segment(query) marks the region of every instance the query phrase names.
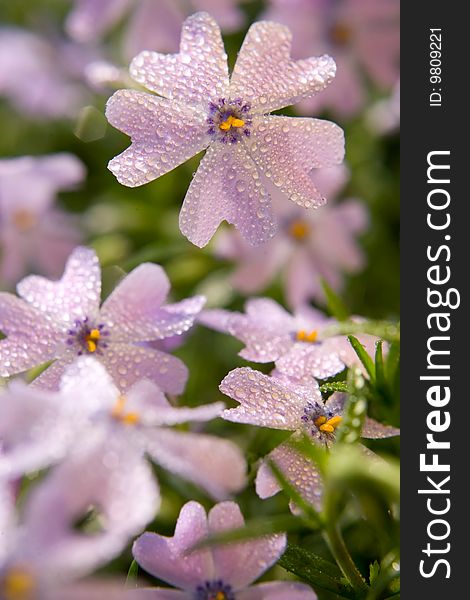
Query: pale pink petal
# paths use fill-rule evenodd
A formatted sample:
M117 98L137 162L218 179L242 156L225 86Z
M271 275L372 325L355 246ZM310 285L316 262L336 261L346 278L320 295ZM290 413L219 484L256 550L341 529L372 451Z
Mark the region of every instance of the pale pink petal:
M245 308L246 314L250 317L258 320L263 323L270 324L275 323L286 331L290 330L294 320L290 313L286 310L277 302L269 298L253 298L246 301Z
M190 421L207 421L220 416L221 413L225 406L222 402L204 405L192 408L186 407L172 406L165 397L162 391L153 383L147 380L140 380L130 388L126 395L126 411L131 412L136 412L139 416L139 422L147 426L171 425L183 423Z
M209 141L204 118L188 106L136 90L119 90L107 101L106 116L111 124L131 137L132 145L122 153L109 162L108 167L122 184L131 187L143 185L170 171L207 147Z
M246 36L239 54L230 83L230 96L234 98L239 97L251 103L255 113L266 113L296 103L303 98L312 96L323 90L334 79L336 67L333 59L326 55L292 62L290 55L292 36L288 28L272 22L257 22L251 26Z
M193 596L190 592L186 592L167 588L147 587L149 588L126 589L126 600L192 600Z
M122 17L132 0L75 0L75 7L69 15L66 22L66 30L76 41L88 43L94 41L105 33Z
M278 581L274 581L253 586L245 590L240 591L237 595L237 599L242 600L317 600L317 596L310 587L302 583Z
M347 337L342 335L329 338L324 341L325 350L336 353L344 364L349 367L356 366L360 369L364 376L368 377L367 373L362 363L358 357L355 351L352 347ZM355 336L363 346L369 356L374 356L375 352L375 346L378 338L374 336L366 334L360 334Z
M159 505L159 495L151 470L141 455L122 437L99 436L97 441L88 440L55 469L29 496L25 509L25 529L28 533L27 542L17 559L33 563L47 577L59 581L83 575L120 554L128 542L154 517ZM95 507L102 516L102 530L92 535L81 532L74 527L75 522L88 511L90 506Z
M135 541L133 547L133 556L140 566L150 574L168 583L192 592L201 583L214 578L214 570L211 552L205 549L190 553L186 552L207 536L209 532L206 514L204 509L199 503L192 501L185 504L182 508L176 524L174 537L165 537L154 533L146 532Z
M250 318L244 315L234 315L229 323L229 329L230 333L242 341L247 346L238 354L247 360L260 363L272 362L289 351L294 342L293 338L294 332L285 332L282 322L277 327L275 321L270 324L259 322L253 318Z
M239 0L191 0L195 10L208 12L220 25L223 31L232 32L239 30L243 24L244 20L244 16L242 11L238 6Z
M162 307L157 311L155 311L155 323L161 337L172 341L175 347L178 347L177 338L190 329L193 325L198 314L206 302L206 298L202 295L198 295L173 304L169 304Z
M180 214L180 230L191 242L200 247L206 245L223 219L236 226L244 238L252 245L260 244L272 237L276 231L276 221L272 212L270 198L260 178L256 165L247 153L243 144L225 144L215 141L209 148L202 160L186 195Z
M384 425L368 417L366 417L361 434L361 437L372 439L381 439L400 435L400 429L393 427Z
M228 86L228 71L227 60L219 27L215 21L206 13L200 12L188 17L183 25L179 54L171 55L165 55L154 52L144 51L135 58L131 64L130 69L131 77L148 89L163 97L190 105L196 105L208 110L209 100L227 96Z
M100 319L109 324L112 329L113 339L122 341L126 340L143 341L165 337L165 323L159 323L158 312L161 306L166 299L170 288L170 283L166 274L161 266L149 263L143 263L130 272L116 287L103 304L100 313Z
M16 519L13 494L11 492L10 485L4 480L0 480L0 565L4 565L11 552L11 548L14 542Z
M7 377L45 362L54 357L57 344L60 339L60 332L54 324L47 320L43 314L22 300L11 294L5 293L0 293L0 330L7 338L0 340L0 377Z
M293 485L306 501L310 502L317 509L321 509L321 499L323 486L320 475L314 464L299 452L291 447L288 443L284 443L273 450L267 457L277 465L291 485ZM281 488L276 477L272 472L267 462L265 460L258 470L256 481L256 491L260 498L267 498L276 494Z
M322 289L320 277L325 277L325 274L320 267L320 263L317 256L313 256L307 245L296 251L292 256L283 275L285 283L286 295L289 305L295 308L313 298L323 300L324 296ZM328 284L332 282L327 278Z
M139 591L127 588L124 581L110 579L108 575L109 581L101 580L97 577L92 580L84 580L76 582L67 582L62 585L55 585L51 582L52 587L48 588L45 592L47 600L138 600L141 596L137 595ZM177 600L179 596L168 596L168 598ZM147 596L148 600L152 597Z
M305 208L319 207L327 201L316 187L309 173L312 168L327 167L340 163L344 157L344 134L341 128L333 123L316 119L298 118L279 116L258 117L254 121L249 143L250 154L265 175L294 203Z
M85 179L86 171L82 162L75 156L65 152L48 155L36 158L37 172L37 177L47 178L50 183L52 189L55 193L61 189L67 189L72 188Z
M56 391L60 389L60 383L66 369L72 364L76 357L76 354L71 351L67 350L61 357L56 360L49 366L37 377L32 381L31 386L52 391Z
M211 549L214 559L214 566L217 577L228 583L236 590L242 589L249 585L277 561L285 549L287 540L285 534L275 534L242 543L216 546ZM237 504L233 502L224 502L216 505L209 513L209 529L211 534L243 527L244 519Z
M198 323L199 323L207 327L223 333L229 333L229 323L235 314L231 311L220 309L209 309L201 312L197 319Z
M312 344L299 342L295 344L289 352L276 361L276 368L284 374L297 380L308 382L312 377L323 379L330 377L344 370L345 366L338 353L322 342Z
M75 440L81 423L65 419L61 409L61 397L32 388L19 381L14 381L3 393L1 399L2 417L0 421L0 480L6 478L11 480L48 466L63 458L70 443Z
M241 451L233 442L209 435L163 429L147 430L145 436L147 440L147 451L154 461L170 471L202 487L213 497L217 499L225 498L241 489L245 484L246 464Z
M124 38L124 54L130 60L143 51L150 51L175 52L178 48L184 15L180 2L173 0L139 0L128 25Z
M68 328L76 319L92 318L96 316L99 308L101 289L101 273L98 258L94 250L83 247L77 247L68 259L63 276L59 281L51 281L35 275L28 276L19 283L17 287L18 294L34 307L59 324L64 328Z
M225 410L221 416L227 420L240 423L247 423L265 427L287 430L296 430L301 428L302 424L301 416L308 401L307 397L298 393L298 389L291 390L275 379L249 368L239 368L232 371L225 377L219 387L222 392L241 404L238 408Z
M158 385L164 392L172 394L180 394L183 390L188 377L188 370L182 361L178 358L156 349L147 347L123 343L112 343L103 353L100 359L113 378L120 390L124 392L140 379L149 379Z

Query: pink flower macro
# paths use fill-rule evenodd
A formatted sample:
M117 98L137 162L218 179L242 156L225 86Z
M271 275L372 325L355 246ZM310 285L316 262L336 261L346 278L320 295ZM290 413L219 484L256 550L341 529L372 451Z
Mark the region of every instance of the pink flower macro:
M312 178L317 186L330 201L319 211L309 211L285 203L277 191L273 196L273 205L279 224L278 234L271 240L259 247L249 246L236 231L221 231L216 240L216 252L219 256L236 261L236 268L230 280L234 288L245 294L257 293L265 289L277 275L281 275L288 304L294 308L312 300L325 301L320 279L325 279L332 288L339 291L343 284L343 272L352 273L359 271L364 265L365 257L355 238L367 228L368 218L366 206L358 200L348 199L338 204L332 204L331 200L337 196L347 179L347 168L337 166L312 172Z
M132 187L142 185L159 177L203 150L207 149L186 195L180 214L180 230L191 242L201 247L207 244L223 219L235 225L250 244L258 245L276 234L277 225L266 181L270 182L294 203L305 208L318 207L326 202L309 177L310 170L340 163L344 155L344 138L342 130L335 124L322 120L269 115L272 111L288 106L322 91L335 77L335 63L329 56L293 61L290 57L291 34L287 28L275 23L259 22L250 26L230 79L221 33L215 21L207 13L198 13L185 20L179 54L167 55L144 51L133 60L130 69L132 78L157 95L133 90L119 90L108 101L106 115L111 124L131 136L132 145L109 163L109 168L122 184Z
M40 483L30 487L26 496L20 519L6 490L5 482L0 481L0 597L7 599L28 598L54 600L94 598L98 600L98 595L81 595L76 580L110 561L122 552L130 539L139 533L155 515L159 500L157 488L153 480L150 468L126 447L112 440L86 441L61 464L53 469ZM77 526L91 512L94 516L95 529L92 533ZM112 600L121 597L116 586L100 588L107 594L100 597Z
M243 23L243 14L238 7L239 0L75 0L75 5L66 22L67 31L77 42L93 42L102 37L120 21L126 13L132 12L125 30L123 43L125 56L130 59L143 50L155 50L171 52L177 51L181 26L185 18L193 11L206 11L213 15L220 24L223 30L228 32L237 30Z
M98 258L93 250L78 246L69 258L62 279L53 281L35 275L26 277L16 286L20 299L12 294L0 293L0 330L8 337L0 341L0 376L6 377L26 370L50 360L56 360L33 384L56 390L66 366L72 363L78 355L91 354L100 360L115 380L117 386L123 391L142 378L153 380L165 393L180 394L184 388L187 378L187 369L180 359L159 350L145 346L144 342L160 340L185 332L191 327L206 299L200 295L173 304L164 304L170 288L169 281L161 266L145 262L129 273L117 286L100 308L101 276Z
M61 462L92 440L105 445L111 442L126 450L127 455L136 457L137 464L147 463L146 457L173 473L202 487L214 498L222 499L241 489L245 483L246 463L240 451L231 441L195 432L173 430L171 426L189 422L204 422L220 416L225 404L219 402L194 408L172 406L158 387L148 380L139 380L123 394L116 386L103 366L92 356L82 356L66 369L57 392L26 385L14 380L2 395L2 418L0 422L0 438L4 446L0 456L0 479L13 480L23 475Z
M390 89L399 76L399 56L400 44L399 21L400 5L399 0L269 0L269 7L263 17L282 23L290 28L294 36L293 56L298 57L313 53L326 52L334 56L338 67L337 76L334 82L325 93L318 97L302 103L299 107L304 115L326 108L331 109L343 117L348 117L357 113L365 104L367 97L367 77L382 89Z
M37 271L50 277L59 276L63 269L67 257L80 240L80 233L69 215L54 207L58 191L72 189L85 179L85 169L80 160L71 154L63 153L48 156L25 156L0 160L0 284L14 284L28 271Z
M203 311L197 320L203 324L214 329L230 334L243 342L246 346L239 354L245 359L253 362L264 363L275 362L277 372L304 384L309 384L313 378L325 379L342 371L345 367L360 362L345 336L326 337L327 329L336 323L335 319L328 318L321 312L305 305L297 308L292 315L275 301L268 298L255 298L247 301L245 307L245 314L217 309ZM374 348L375 337L360 334L359 338L369 351Z
M0 96L6 96L17 110L32 119L52 119L75 118L80 108L86 105L89 96L81 82L84 66L89 58L80 47L60 39L42 37L33 32L17 28L0 28Z
M237 504L233 502L218 503L207 514L199 503L192 501L184 505L181 510L173 537L165 537L154 533L146 532L135 541L133 548L134 558L143 569L152 575L182 590L181 592L160 588L146 588L134 590L132 597L136 600L147 598L185 600L316 600L316 595L306 584L276 581L254 585L250 585L279 559L286 547L286 534L274 534L246 542L212 547L190 552L191 548L209 535L244 527L244 519Z
M271 377L249 368L239 368L232 371L225 377L220 386L222 392L240 403L237 408L223 411L222 417L230 421L295 432L294 439L298 434L307 433L315 443L327 446L333 445L336 430L341 422L345 399L345 395L335 393L324 403L317 383L312 379L308 385L301 385L288 378ZM300 492L304 498L318 508L321 504L322 486L320 475L313 463L286 442L273 450L267 458L275 462L288 479ZM278 492L281 488L266 460L258 470L256 482L256 491L261 498L267 498ZM361 437L377 439L399 435L399 429L385 426L370 418L366 418Z

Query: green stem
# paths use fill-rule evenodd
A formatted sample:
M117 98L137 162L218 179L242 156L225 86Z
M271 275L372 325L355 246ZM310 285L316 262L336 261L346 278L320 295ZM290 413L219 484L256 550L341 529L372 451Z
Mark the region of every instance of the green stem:
M368 586L357 568L348 551L339 528L337 524L327 524L324 533L325 538L332 553L337 563L345 577L358 595L358 598L365 598L368 592Z

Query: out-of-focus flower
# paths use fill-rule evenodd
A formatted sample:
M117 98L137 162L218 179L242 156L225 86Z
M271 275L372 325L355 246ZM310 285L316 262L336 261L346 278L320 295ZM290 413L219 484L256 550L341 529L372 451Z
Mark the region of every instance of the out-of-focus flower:
M0 533L2 538L0 557L0 597L9 600L28 598L61 599L70 597L57 592L65 587L74 588L73 580L87 574L115 557L124 549L130 538L139 533L154 516L158 506L158 493L149 467L120 440L94 438L86 441L28 494L20 524L8 496L0 490ZM114 598L112 594L103 597Z
M88 97L84 87L81 82L84 67L89 58L80 47L72 43L50 38L47 39L29 31L13 28L1 28L0 33L0 95L8 98L18 111L27 114L29 118L54 119L75 117L82 106L86 105Z
M107 103L107 117L111 124L131 136L132 145L108 164L120 183L132 187L142 185L159 177L203 150L207 149L186 195L180 215L180 229L187 238L198 246L205 246L223 220L233 223L252 246L264 242L275 234L277 224L263 179L267 178L294 203L305 208L320 206L326 201L316 188L308 174L311 169L339 164L344 157L344 138L342 130L331 122L312 119L268 115L273 111L320 92L331 82L335 73L335 62L328 56L292 61L290 57L291 34L288 29L275 23L259 22L250 27L230 79L221 34L216 22L207 13L197 13L184 22L179 55L166 55L145 51L136 57L129 68L132 78L159 96L133 90L119 90Z
M335 319L328 318L321 312L305 305L298 308L292 315L274 300L267 298L256 298L248 300L245 306L246 314L217 309L203 311L198 319L202 324L222 332L231 334L245 344L245 348L240 352L240 356L250 361L264 363L275 361L278 372L304 383L309 383L313 377L322 379L327 378L358 362L357 357L345 336L326 337L327 329L336 323ZM360 334L359 338L369 352L374 346L375 337Z
M335 81L324 94L302 103L299 107L304 114L310 114L324 108L330 108L343 116L351 116L360 110L365 103L367 92L366 75L382 88L390 88L399 76L399 18L400 4L398 0L270 0L270 6L264 17L287 25L294 34L293 56L297 57L315 53L326 52L334 56L338 69Z
M208 515L199 503L193 501L185 504L181 510L173 537L165 537L154 533L146 532L135 541L133 548L134 558L143 569L158 578L182 590L181 592L160 588L146 588L134 591L136 600L140 598L191 600L262 600L317 600L314 592L305 584L277 581L250 586L254 581L280 558L286 547L286 534L275 534L242 543L234 543L224 546L216 546L191 552L191 548L209 535L244 526L244 519L237 504L232 502L219 503L211 509Z
M59 276L63 269L67 257L80 240L80 234L70 217L54 206L58 191L72 188L85 179L85 170L83 164L73 155L64 153L54 155L34 157L28 156L0 160L0 282L11 284L16 283L26 272L37 271L51 277Z
M240 451L232 442L210 435L172 430L168 426L194 421L206 421L219 416L225 405L218 403L192 408L171 406L160 389L148 380L142 380L133 385L123 396L102 365L92 356L84 356L68 367L62 379L59 392L50 392L15 382L1 395L2 419L0 423L0 438L5 447L0 454L0 478L14 478L57 462L93 435L120 443L142 461L147 453L156 463L204 488L215 498L222 498L242 488L245 482L246 465Z
M345 167L337 166L317 171L312 175L315 184L329 200L328 204L317 211L306 210L284 203L277 192L272 195L274 208L279 224L279 231L275 238L258 247L249 246L236 231L222 231L216 239L216 254L237 262L237 267L231 279L232 286L247 295L262 291L281 271L288 304L295 307L314 299L324 301L321 279L325 279L334 290L341 289L343 282L342 272L354 273L364 265L364 256L355 238L366 229L368 220L366 207L359 200L349 199L334 206L331 202L346 182L347 172Z
M188 331L206 300L201 296L196 296L174 304L164 305L171 285L162 267L147 262L136 268L121 281L100 308L101 276L98 258L93 250L78 246L68 260L63 277L58 281L52 281L35 275L26 277L17 286L19 297L6 293L0 294L0 330L8 336L0 342L0 375L6 377L50 360L56 359L34 383L43 387L57 388L65 367L81 354L92 354L104 364L121 390L125 391L134 383L143 378L152 380L165 392L176 394L181 393L187 380L187 369L180 359L142 343L159 340Z
M124 55L130 59L143 50L156 50L168 52L177 51L180 31L184 18L194 11L206 11L213 15L224 30L229 32L237 29L243 24L243 16L238 6L240 0L98 0L75 0L75 5L66 22L66 27L70 35L79 42L92 42L101 37L117 24L128 11L133 11L124 36Z
M343 394L334 394L324 403L317 383L312 380L308 386L299 386L293 381L286 378L271 377L249 368L239 368L230 372L221 383L220 388L223 393L240 403L240 407L223 411L222 417L230 421L295 432L294 437L298 434L307 433L314 442L327 446L333 443L336 429L341 424L345 398ZM322 487L320 476L314 465L286 442L274 449L267 458L275 462L289 480L309 502L318 507L321 501ZM256 489L259 496L263 498L269 497L278 492L280 487L267 462L264 462L258 471L256 482ZM362 437L375 439L399 435L399 430L381 424L367 417L362 432Z
M398 130L400 126L400 82L398 81L395 85L392 93L390 97L376 102L368 111L366 115L366 119L369 126L372 130L380 134L387 134Z

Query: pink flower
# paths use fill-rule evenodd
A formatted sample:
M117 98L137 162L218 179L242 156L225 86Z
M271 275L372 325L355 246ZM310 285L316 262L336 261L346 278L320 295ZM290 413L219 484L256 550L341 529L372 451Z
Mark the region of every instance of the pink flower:
M226 31L234 31L243 24L243 16L238 7L239 0L93 0L75 0L75 7L68 17L66 24L69 34L79 42L91 42L101 37L117 24L127 12L132 12L124 37L124 54L130 59L142 50L156 50L172 52L177 50L181 25L184 19L193 11L203 10L211 13Z
M221 383L220 388L223 393L237 401L240 405L234 409L225 410L221 416L230 421L295 432L294 437L298 434L307 433L315 443L330 446L334 441L335 431L341 422L346 395L335 393L324 403L317 383L312 379L308 385L299 385L293 380L268 376L248 368L239 368L230 372ZM313 464L287 442L274 449L269 456L279 467L291 483L296 487L309 502L318 507L321 501L322 487L320 476ZM279 491L280 487L267 462L264 462L258 471L256 482L256 491L261 498L270 497ZM382 425L371 418L366 418L361 437L378 439L398 435L400 431L395 428Z
M368 111L366 116L369 127L375 132L382 135L396 132L400 127L400 81L396 82L391 95L387 98L377 101Z
M83 164L73 155L63 153L54 155L34 157L28 156L0 160L0 281L10 284L16 283L31 268L52 277L58 276L62 271L67 257L79 241L80 235L69 216L54 207L58 191L72 188L85 179L85 170Z
M0 96L6 96L17 110L31 118L54 119L76 117L79 109L87 103L87 94L80 82L84 65L88 58L80 47L59 39L45 38L29 31L13 28L2 28L0 32Z
M264 363L275 361L278 372L296 380L300 383L309 384L313 378L324 379L333 376L348 366L358 363L358 358L345 336L327 337L327 328L336 323L335 319L329 319L319 311L305 305L300 307L291 315L285 309L273 300L268 298L256 298L246 301L246 314L217 309L203 311L198 320L203 324L216 330L231 334L245 344L245 348L240 352L240 356L250 361ZM375 337L360 334L359 338L369 351L373 350Z
M370 77L380 88L390 88L398 78L399 70L399 18L400 4L398 0L270 0L270 6L264 17L287 25L294 34L295 45L293 49L294 56L302 56L306 54L326 52L334 56L338 66L336 80L325 93L318 97L302 103L301 107L303 114L310 114L324 108L332 109L342 116L350 116L358 112L366 102L367 86L365 76Z
M183 390L187 377L187 369L181 360L162 351L145 346L143 342L161 340L186 331L192 326L195 316L202 308L206 298L196 296L174 304L163 305L171 286L162 268L156 264L145 263L136 268L122 280L100 308L101 276L98 258L93 250L79 246L68 259L63 277L58 281L51 281L38 276L25 277L17 286L20 299L10 294L0 294L0 329L8 336L0 342L0 376L9 376L50 360L56 361L35 381L35 385L52 389L57 388L65 368L81 354L91 354L98 358L110 372L119 388L125 391L139 379L147 378L153 381L165 392L177 394Z
M170 56L144 51L134 59L130 68L131 77L159 96L133 90L119 90L108 100L107 117L111 124L131 136L132 145L108 165L121 183L132 187L142 185L159 177L203 150L207 149L186 195L180 215L180 229L187 238L198 246L205 246L224 219L236 226L249 243L256 245L275 235L276 223L269 194L263 182L266 177L296 204L305 207L316 207L326 202L307 174L311 169L341 163L344 153L343 131L331 122L269 115L271 111L287 106L321 91L332 81L335 71L334 61L328 56L292 61L289 54L291 35L287 28L273 23L259 22L250 27L230 79L220 29L207 13L197 13L184 22L179 54Z
M320 279L325 279L333 289L340 290L343 283L342 272L353 273L361 269L364 264L364 256L355 239L367 226L367 210L359 200L349 199L336 205L329 203L317 211L307 211L302 208L285 204L277 191L273 196L273 205L279 224L279 231L276 237L259 247L253 247L247 244L237 232L223 231L217 238L216 251L220 256L237 261L237 267L231 279L232 286L247 295L264 290L280 272L288 303L295 307L314 299L320 301L325 300ZM346 181L347 172L344 167L337 166L316 171L312 177L316 185L330 200L336 196Z
M0 597L5 598L19 598L18 589L29 592L28 598L64 599L69 597L58 592L65 587L75 588L74 580L85 575L114 558L123 551L130 538L136 535L154 517L159 502L157 488L153 480L150 468L124 445L113 439L97 441L86 441L27 494L20 523L4 484L0 480ZM89 512L95 513L95 530L92 534L76 526Z
M193 421L203 422L219 416L225 405L221 402L195 408L172 407L158 386L147 380L139 380L123 395L115 385L103 366L92 356L82 356L67 368L61 380L58 393L14 381L2 395L2 418L0 422L0 435L4 448L0 455L0 478L13 479L62 461L81 446L95 439L114 443L126 448L128 454L145 463L147 455L155 462L172 472L200 486L217 499L226 497L244 487L246 465L240 450L231 442L211 435L173 430L170 426Z
M214 547L190 552L191 548L210 534L243 527L244 519L237 504L230 502L219 503L211 509L207 517L204 508L198 503L193 501L185 504L181 510L173 537L165 537L154 533L146 532L135 541L133 548L134 558L144 570L158 578L182 590L181 592L160 588L147 588L134 591L136 600L143 598L186 600L285 600L317 600L314 592L305 584L277 581L250 586L252 582L276 562L286 548L286 534L276 534L246 542Z

